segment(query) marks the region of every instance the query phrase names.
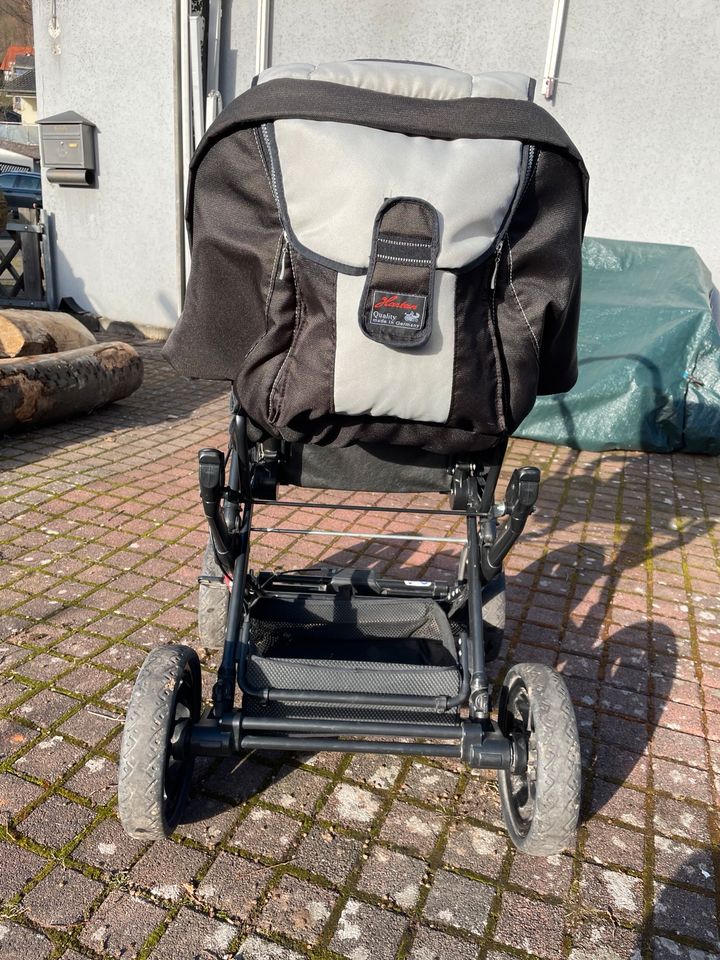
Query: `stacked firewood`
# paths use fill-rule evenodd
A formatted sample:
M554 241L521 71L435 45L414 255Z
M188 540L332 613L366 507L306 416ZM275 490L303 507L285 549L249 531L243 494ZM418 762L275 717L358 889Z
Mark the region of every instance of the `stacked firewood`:
M121 342L98 343L92 333L70 314L54 312L14 309L0 312L0 432L31 424L47 423L90 411L131 394L141 385L143 374L142 360L129 344Z

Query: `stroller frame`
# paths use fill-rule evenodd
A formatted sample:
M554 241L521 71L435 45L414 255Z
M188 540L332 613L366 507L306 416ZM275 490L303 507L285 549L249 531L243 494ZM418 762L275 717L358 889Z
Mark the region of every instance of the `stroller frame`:
M537 499L540 475L534 466L514 471L503 505L495 507L494 496L506 443L495 452L490 465L478 471L475 464L458 460L454 463L449 510L363 506L353 510L440 515L465 515L468 545L461 562L466 578L469 628L460 643L461 685L456 697L364 693L344 690L254 689L246 676L250 621L244 610L247 597L251 531L279 529L252 527L253 505L276 502L274 474L279 451L261 447L259 459L251 461L245 415L238 409L232 415L229 434L229 483L225 484L225 459L219 450L204 449L199 452L199 478L202 503L218 560L232 582L224 647L214 690L212 713L191 728L187 747L193 755L227 755L253 749L354 752L455 757L473 766L523 772L527 759L524 742L505 735L490 717L491 706L483 635L482 588L502 572L502 561L522 531ZM363 706L421 707L440 712L467 707L468 719L442 726L410 722L304 719L247 716L233 705L236 682L243 694L265 702L284 701ZM258 575L257 585L265 595L297 595L318 590L371 592L379 597L424 597L447 600L457 587L441 582L414 583L375 578L369 571L343 570L338 573L313 571ZM497 517L509 515L503 533L497 537ZM410 739L417 742L364 739L378 736ZM289 533L315 532L282 530Z
M219 587L214 631L223 633L222 654L209 708L202 710L201 669L197 650L177 643L152 649L140 670L129 703L121 748L118 782L119 813L126 831L137 839L158 839L174 831L188 797L195 757L229 757L246 751L343 752L455 758L474 768L496 769L503 817L511 839L524 853L554 855L573 843L579 814L581 770L579 738L570 695L561 677L544 664L518 663L505 674L494 721L486 663L486 641L498 648L501 629L488 612L489 628L484 635L483 604L499 622L497 600L504 604L503 560L523 529L538 497L540 472L533 466L513 470L503 502L494 503L506 442L477 457L449 458L449 468L422 474L421 490L431 475L449 489L449 510L307 503L299 506L465 517L466 538L456 582L399 580L377 576L372 570L326 566L297 571L251 573L249 566L252 531L315 532L252 526L253 507L276 502L277 482L294 482L288 464L294 450L277 441L248 442L248 418L237 406L231 416L228 453L206 447L199 452L199 492L210 532L213 573L206 570L199 583ZM397 610L385 623L379 612L395 603L405 609L405 620ZM301 682L269 683L273 669L279 678L301 677ZM262 603L282 613L262 617ZM260 685L251 678L251 668L267 681ZM420 634L415 627L418 609L423 620ZM236 686L243 694L241 705L235 706ZM361 657L348 655L360 643ZM300 623L300 641L291 632Z

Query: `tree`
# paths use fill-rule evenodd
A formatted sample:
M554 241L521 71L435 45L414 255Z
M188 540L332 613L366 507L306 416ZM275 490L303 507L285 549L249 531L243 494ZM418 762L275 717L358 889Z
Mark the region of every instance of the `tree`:
M7 47L11 44L32 45L33 38L32 0L0 0L0 47L0 58L4 53Z

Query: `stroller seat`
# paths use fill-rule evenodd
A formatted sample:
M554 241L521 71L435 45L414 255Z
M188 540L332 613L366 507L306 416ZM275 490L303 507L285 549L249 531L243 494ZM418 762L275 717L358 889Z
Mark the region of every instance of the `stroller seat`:
M562 678L542 664L517 664L499 686L496 715L486 664L501 652L505 622L504 558L522 531L537 499L541 474L532 465L513 470L502 501L495 494L509 435L540 393L567 390L575 381L581 243L587 207L587 176L577 149L551 117L532 102L533 82L516 74L469 74L424 64L356 61L271 68L222 113L201 143L192 162L188 208L193 260L185 307L164 353L183 375L231 381L232 407L227 451L205 448L199 452L199 488L210 535L199 583L200 644L223 650L210 705L202 706L199 658L190 646L172 645L152 650L141 669L130 702L123 736L118 789L122 824L134 837L165 837L181 819L195 756L229 756L250 750L362 752L461 759L470 766L497 769L504 820L513 843L528 854L553 855L574 842L580 795L580 749L572 702ZM325 562L303 570L261 570L252 564L251 535L270 532L301 536L446 541L459 548L458 571L444 579L411 579ZM257 513L275 503L336 514L344 510L439 516L462 521L453 537L268 525ZM401 507L370 496L367 504L332 502L332 490L447 494L448 508ZM285 485L325 489L325 498L293 500L279 493Z

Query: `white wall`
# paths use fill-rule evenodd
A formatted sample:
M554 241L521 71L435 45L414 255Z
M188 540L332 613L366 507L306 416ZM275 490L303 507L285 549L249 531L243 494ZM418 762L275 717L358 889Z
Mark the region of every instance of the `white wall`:
M72 109L97 125L97 186L91 189L56 186L43 179L44 205L52 220L56 242L56 289L60 296L73 296L80 304L110 319L145 327L172 327L178 314L180 289L180 227L176 185L177 155L175 58L176 0L156 0L151 4L129 4L112 0L57 0L60 55L54 55L47 28L50 8L46 0L33 0L39 118Z
M591 176L589 235L694 245L713 271L716 283L720 277L720 55L720 19L716 0L658 0L635 3L624 0L569 0L556 103L547 104L540 91L553 0L402 0L274 0L271 63L334 60L365 57L424 60L475 72L511 68L538 78L536 100L554 113L583 153ZM223 90L226 102L246 88L254 72L255 0L225 0Z

